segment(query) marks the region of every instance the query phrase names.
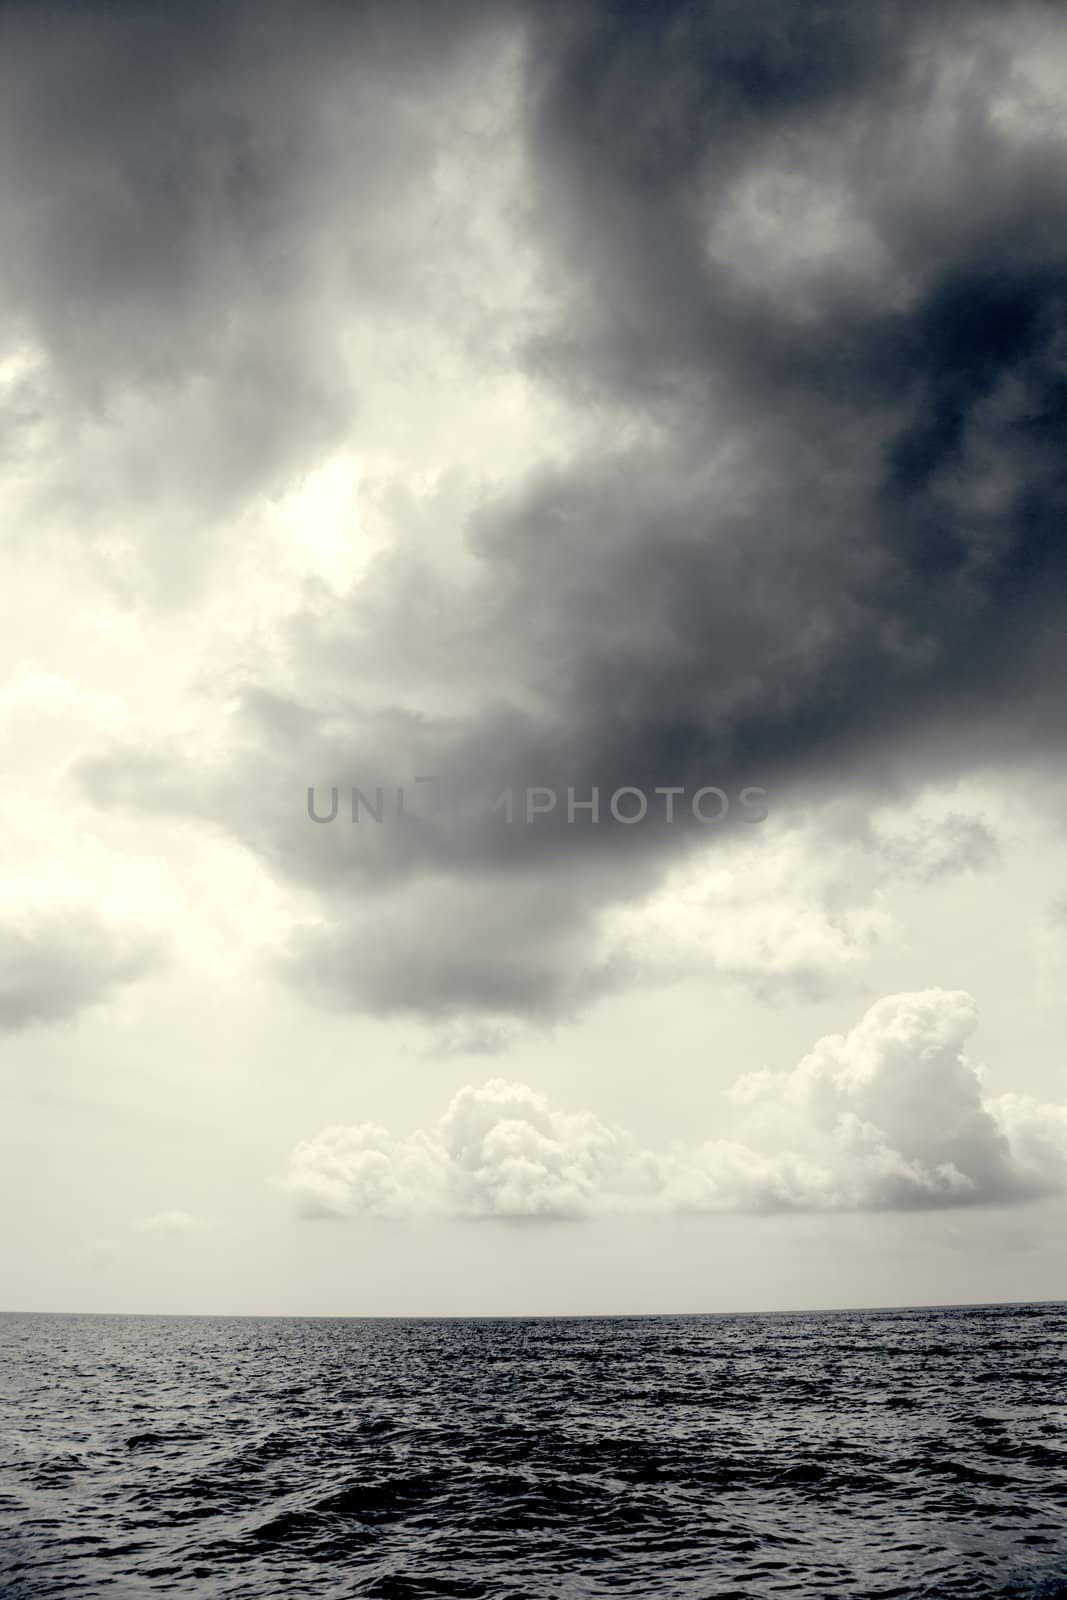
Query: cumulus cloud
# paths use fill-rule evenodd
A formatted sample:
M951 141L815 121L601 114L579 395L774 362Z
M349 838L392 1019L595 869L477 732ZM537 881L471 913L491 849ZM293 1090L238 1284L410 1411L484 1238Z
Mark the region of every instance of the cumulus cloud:
M985 1096L981 1071L963 1051L977 1023L975 1003L967 993L935 989L887 997L875 1004L848 1034L824 1037L792 1071L747 1073L731 1090L735 1124L727 1137L656 1152L587 1112L562 1113L528 1086L498 1079L459 1091L436 1127L399 1138L374 1125L334 1126L297 1145L284 1184L303 1217L403 1217L436 1215L571 1220L615 1212L833 1211L932 1208L1027 1201L1067 1188L1067 1106L1046 1106L1019 1095Z
M654 1181L654 1160L627 1135L610 1128L588 1113L568 1114L555 1110L530 1087L496 1078L480 1088L468 1087L458 1092L435 1129L398 1139L372 1124L330 1128L295 1147L284 1185L306 1217L401 1216L452 1212L472 1217L577 1219L611 1207L612 1199L646 1190Z
M158 936L138 927L118 924L88 907L78 905L0 906L0 1030L15 1031L34 1025L68 1021L90 1007L113 998L122 987L142 977L162 962L164 946Z

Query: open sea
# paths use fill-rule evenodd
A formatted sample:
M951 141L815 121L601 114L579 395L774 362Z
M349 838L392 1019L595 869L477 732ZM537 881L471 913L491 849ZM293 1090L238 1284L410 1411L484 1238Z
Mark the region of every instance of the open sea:
M1067 1305L765 1315L513 1320L258 1319L14 1314L0 1317L0 1592L6 1600L76 1596L340 1600L344 1597L569 1600L611 1596L825 1600L831 1596L956 1600L1051 1600L1067 1596Z

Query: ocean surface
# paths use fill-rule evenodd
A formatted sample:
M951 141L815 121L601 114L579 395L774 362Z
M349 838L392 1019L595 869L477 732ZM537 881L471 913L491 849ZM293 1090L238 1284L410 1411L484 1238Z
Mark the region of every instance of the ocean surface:
M1067 1597L1067 1305L751 1316L425 1321L7 1315L0 1318L0 1592L5 1600L72 1595L414 1600L418 1597L569 1600L608 1596L826 1600L830 1596L1037 1600Z

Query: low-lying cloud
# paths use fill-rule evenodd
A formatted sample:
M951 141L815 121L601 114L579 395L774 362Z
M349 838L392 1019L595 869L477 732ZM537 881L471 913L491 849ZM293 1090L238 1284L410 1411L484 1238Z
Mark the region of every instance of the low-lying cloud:
M527 1085L496 1079L460 1090L436 1126L399 1138L373 1123L329 1127L295 1147L283 1185L305 1218L457 1216L471 1218L578 1220L614 1213L697 1213L927 1209L1036 1200L1067 1187L1067 1106L1042 1105L1022 1095L985 1096L982 1071L964 1052L977 1020L974 1001L965 992L932 989L880 999L848 1034L823 1037L792 1071L747 1073L730 1090L734 1122L729 1137L714 1137L697 1146L654 1151L589 1112L564 1113Z

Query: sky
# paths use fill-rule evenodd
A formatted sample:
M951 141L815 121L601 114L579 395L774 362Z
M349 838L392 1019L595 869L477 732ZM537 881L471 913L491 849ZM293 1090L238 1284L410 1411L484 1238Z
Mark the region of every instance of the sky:
M1067 680L1067 17L1057 4L700 0L372 0L166 5L3 0L0 20L0 749L1 1303L10 1310L313 1315L628 1314L1064 1298L1067 1207L1067 771L1062 684Z

